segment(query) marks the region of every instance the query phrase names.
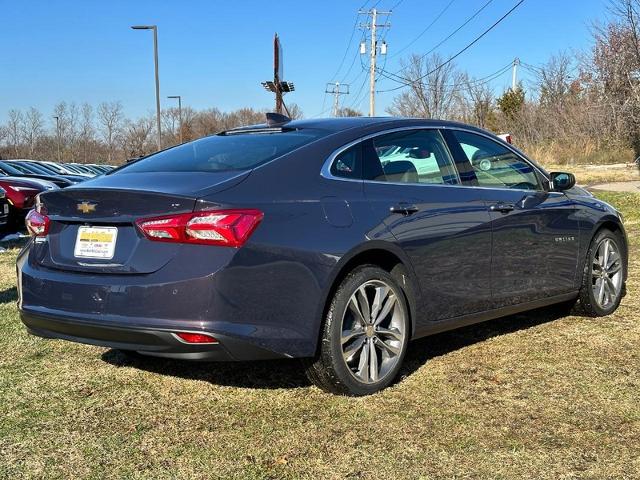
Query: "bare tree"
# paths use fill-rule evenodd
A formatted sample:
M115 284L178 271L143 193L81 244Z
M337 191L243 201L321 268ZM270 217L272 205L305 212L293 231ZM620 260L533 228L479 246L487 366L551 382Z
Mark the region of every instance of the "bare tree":
M115 153L118 142L118 137L121 131L123 119L122 106L121 102L102 102L98 108L98 120L100 132L107 146L107 155L108 163L111 164L114 162Z
M463 115L465 120L482 128L487 128L490 117L494 111L494 104L495 100L493 91L487 82L480 82L474 79L470 79L466 74L463 77L463 94L460 99L462 104Z
M150 117L143 117L134 122L127 121L124 127L122 137L122 146L127 158L136 158L148 154L155 150L157 146L150 144L151 135L153 135L155 119Z
M23 137L28 149L28 154L29 158L36 158L36 149L38 141L40 140L44 133L44 123L41 112L31 106L24 116L22 130L23 128Z
M22 134L23 115L20 110L13 109L8 112L8 120L5 128L9 143L12 149L12 153L16 158L20 158Z
M338 110L338 117L356 117L363 116L363 112L347 107L343 107Z
M222 112L216 108L212 108L207 110L201 111L194 115L193 122L193 134L195 138L204 136L216 133L224 129L224 116Z
M75 103L68 104L64 101L57 104L54 108L53 116L57 117L57 121L53 122L56 129L56 134L62 153L62 157L65 161L74 159L74 153L72 149L77 139L78 131L78 109Z
M92 157L95 141L95 132L93 107L87 103L84 103L81 108L81 117L79 135L79 141L82 159L84 163L89 163L90 158Z
M567 52L562 52L558 54L551 56L547 63L538 68L537 73L537 82L536 87L540 97L540 103L546 105L552 105L558 108L562 108L570 93L573 80L572 75L574 68L573 64L574 60Z
M302 110L299 105L295 103L290 103L292 104L287 105L287 110L290 118L296 120L294 119L299 119L303 118L304 115Z
M444 119L454 117L458 95L463 79L453 62L446 62L441 55L435 53L425 58L417 55L411 56L408 60L401 62L403 75L410 83L408 90L402 93L394 99L387 112L393 115L413 117L434 118Z
M176 144L179 142L180 134L180 110L176 107L172 107L161 111L162 127L162 136L163 144L168 146Z

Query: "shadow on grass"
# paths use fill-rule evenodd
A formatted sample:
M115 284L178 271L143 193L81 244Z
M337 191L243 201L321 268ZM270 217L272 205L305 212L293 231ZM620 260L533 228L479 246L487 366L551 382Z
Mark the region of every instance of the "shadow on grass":
M128 366L163 375L193 380L205 381L217 385L257 389L297 388L308 387L310 383L306 377L300 361L293 359L246 362L192 362L150 357L130 352L125 352L112 349L102 354L102 359L106 362L116 366Z
M211 363L190 362L156 358L111 349L102 355L103 361L116 366L127 366L159 374L193 380L205 381L217 385L257 389L302 388L310 385L299 360L278 360L247 362ZM425 364L431 358L443 355L488 339L526 329L562 318L567 314L567 310L556 306L536 310L473 325L423 338L410 343L409 347L399 378L410 375Z
M491 338L512 333L554 321L569 315L569 309L562 304L534 310L468 326L461 328L422 338L410 343L403 367L400 372L401 376L409 375L419 368L430 359L482 342Z
M0 304L9 303L15 303L18 299L17 286L13 286L0 291Z

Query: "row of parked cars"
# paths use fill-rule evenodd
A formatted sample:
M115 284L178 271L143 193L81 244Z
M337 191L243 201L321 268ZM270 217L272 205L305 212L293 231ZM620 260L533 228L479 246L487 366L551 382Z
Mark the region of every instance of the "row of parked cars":
M0 160L0 225L6 233L21 229L25 215L32 208L37 194L44 191L67 187L106 173L116 167L109 165L66 163L62 163L50 161L41 161L25 159L13 159L9 160Z

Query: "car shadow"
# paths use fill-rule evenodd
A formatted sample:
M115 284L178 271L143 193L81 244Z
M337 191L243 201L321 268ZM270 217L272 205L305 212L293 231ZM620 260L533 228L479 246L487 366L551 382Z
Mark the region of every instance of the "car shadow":
M16 285L0 291L0 304L15 302L18 300L18 294Z
M277 360L246 362L205 363L156 358L111 349L102 354L102 360L117 367L130 367L158 374L191 380L205 381L215 385L257 389L304 388L310 385L299 360ZM428 360L495 337L523 330L559 319L567 315L567 311L557 307L544 308L481 323L434 335L411 342L398 379L410 375L425 364Z
M492 338L524 330L557 320L569 315L569 309L560 304L513 315L507 316L430 336L424 337L410 343L403 367L400 372L399 378L410 375L431 359L484 341Z

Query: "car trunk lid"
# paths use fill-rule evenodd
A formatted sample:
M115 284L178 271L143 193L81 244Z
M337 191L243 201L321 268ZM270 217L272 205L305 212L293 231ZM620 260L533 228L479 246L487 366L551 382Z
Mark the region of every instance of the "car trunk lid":
M234 172L191 175L175 174L138 174L106 176L72 187L43 194L41 198L41 209L50 219L49 235L45 239L36 239L33 250L33 260L48 268L89 273L148 274L160 269L176 256L183 245L176 243L155 242L148 239L139 231L135 224L137 219L190 212L194 210L198 197L204 192L214 192L236 184L247 176ZM93 252L79 246L96 245L100 247Z

